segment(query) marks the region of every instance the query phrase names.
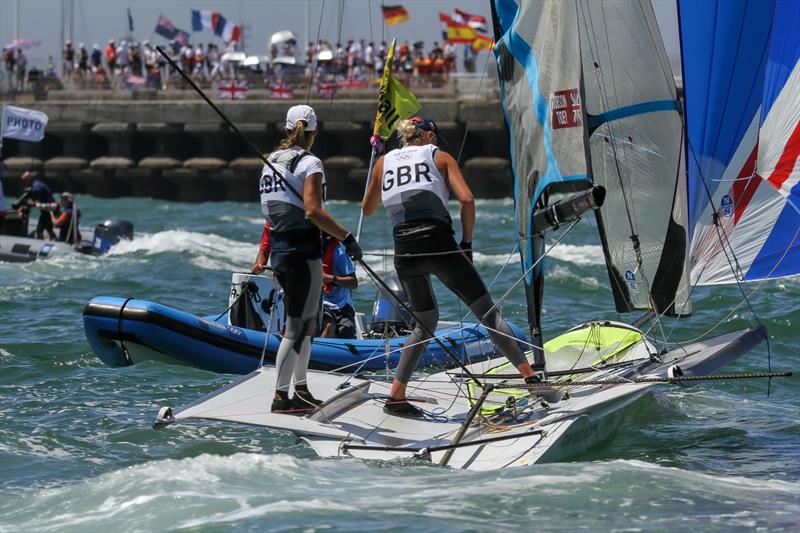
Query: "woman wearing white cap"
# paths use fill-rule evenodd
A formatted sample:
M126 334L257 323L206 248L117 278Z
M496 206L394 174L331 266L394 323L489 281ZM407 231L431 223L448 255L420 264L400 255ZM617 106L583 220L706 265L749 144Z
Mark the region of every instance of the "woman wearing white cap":
M431 274L435 274L441 282L458 296L488 330L493 342L521 373L527 383L535 383L538 379L507 324L501 317L482 279L472 263L472 236L475 219L475 206L472 194L454 158L436 146L440 140L437 124L431 119L414 117L398 122L397 131L401 147L391 151L376 161L367 192L362 202L362 209L367 216L374 213L381 201L392 218L395 249L395 268L413 309L417 323L401 354L389 398L384 407L384 413L416 418L425 414L406 400L406 386L438 322L439 312L431 284ZM461 206L462 241L456 244L447 202L452 191Z
M276 356L276 389L271 411L276 412L296 412L300 414L321 403L310 394L306 381L306 370L309 362L312 338L316 333L318 313L321 301L322 275L320 229L342 241L350 257L356 260L361 258L362 252L355 238L324 209L326 185L322 161L309 152L315 140L317 129L317 119L313 109L306 105L296 105L288 110L286 120L286 137L268 158L270 165L264 165L260 182L260 190L262 210L271 230L272 249L270 258L277 277L285 293L286 325L284 335ZM288 392L294 376L294 397L290 398Z

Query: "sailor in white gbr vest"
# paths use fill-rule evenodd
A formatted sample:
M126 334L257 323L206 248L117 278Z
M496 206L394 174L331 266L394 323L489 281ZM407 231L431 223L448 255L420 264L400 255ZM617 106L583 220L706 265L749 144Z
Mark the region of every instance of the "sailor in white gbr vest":
M475 220L475 206L473 197L453 157L437 147L438 129L434 121L414 117L398 122L397 131L401 146L377 160L362 206L365 215L373 214L381 201L392 219L395 248L395 268L419 323L409 337L402 352L389 398L383 410L390 414L415 417L425 414L406 400L406 386L417 366L428 339L437 326L439 315L430 275L434 274L467 305L482 324L486 326L495 345L515 366L529 384L539 380L509 328L495 307L484 283L472 263L472 236ZM447 203L451 191L460 203L461 213L462 241L456 245Z
M306 105L296 105L288 110L286 120L286 137L268 158L273 168L268 165L263 167L259 188L263 213L271 229L271 262L277 278L285 293L286 327L276 357L276 389L270 411L302 414L322 403L311 396L306 381L306 372L309 361L312 337L317 333L318 315L321 303L322 275L320 229L343 242L349 256L357 261L363 254L354 237L325 210L325 176L321 160L309 152L316 136L317 119L313 109ZM291 399L288 392L294 376L294 395Z

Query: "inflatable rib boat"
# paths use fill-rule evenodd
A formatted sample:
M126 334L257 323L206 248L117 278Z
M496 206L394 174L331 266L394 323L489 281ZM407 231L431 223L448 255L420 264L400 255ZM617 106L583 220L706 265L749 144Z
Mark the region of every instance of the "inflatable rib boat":
M283 318L282 295L276 283L265 277L234 273L229 308L223 315L202 317L150 301L103 296L92 299L84 308L83 317L86 336L93 350L103 362L112 367L126 366L149 360L157 360L186 365L216 372L246 374L258 368L263 355L265 364L274 365ZM370 329L365 328L363 314L357 314L356 327L358 339L314 338L309 366L313 369L347 372L379 370L396 367L406 335L392 336L398 333L407 333L410 323L389 297L378 290ZM472 323L442 323L436 333L452 353L466 364L500 356L483 326ZM432 341L427 344L420 366L448 368L456 365L439 345ZM509 324L516 337L524 341L524 333L513 324ZM394 284L393 290L399 291L399 284Z
M76 253L99 255L106 253L111 247L122 239L133 239L133 224L126 220L107 220L96 225L92 233L92 229L80 228L81 235L92 235L92 240L82 240L75 246L66 242L38 239L33 236L35 232L35 224L29 224L28 215L20 215L14 212L6 212L0 219L0 261L11 262L28 262Z

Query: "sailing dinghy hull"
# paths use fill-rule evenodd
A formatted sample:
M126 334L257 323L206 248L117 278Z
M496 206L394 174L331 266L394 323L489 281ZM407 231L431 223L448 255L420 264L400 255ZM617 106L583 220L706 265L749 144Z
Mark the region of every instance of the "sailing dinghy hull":
M366 460L419 459L440 465L449 451L448 467L470 470L488 470L567 460L576 457L610 437L621 421L626 408L664 382L623 382L640 378L667 379L679 371L685 376L703 376L720 368L744 354L766 338L765 327L753 327L704 341L683 345L655 359L654 348L645 339L625 349L625 353L606 369L563 377L572 379L574 384L543 385L542 391L517 399L516 408L476 418L469 426L460 442L453 442L473 405L466 392L467 382L460 372L446 371L428 375L409 383L408 396L428 415L423 419L408 419L385 414L382 409L390 383L353 379L322 372L309 372L309 387L315 396L326 401L322 408L302 417L268 413L275 381L275 369L265 367L169 416L158 420L157 424L207 419L242 423L291 431L304 440L322 457L353 457ZM504 363L505 359L494 359L468 366L470 372L481 375ZM583 381L614 380L608 384L579 384ZM560 401L553 401L553 390L559 391Z

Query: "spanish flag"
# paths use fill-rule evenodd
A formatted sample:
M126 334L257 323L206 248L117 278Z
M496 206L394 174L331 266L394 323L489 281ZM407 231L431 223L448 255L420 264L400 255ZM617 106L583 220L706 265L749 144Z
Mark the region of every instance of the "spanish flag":
M465 24L451 23L447 23L447 41L454 44L472 44L476 39L478 37L477 30Z
M494 44L494 40L489 37L484 35L478 35L472 43L472 48L473 52L477 53L486 50L490 50Z
M396 40L393 40L389 49L380 86L378 109L373 130L373 135L378 135L385 140L391 136L398 121L414 115L420 110L420 105L411 91L400 83L391 73L395 50Z
M409 15L406 9L400 5L393 6L382 6L383 15L386 26L392 26L409 20Z

